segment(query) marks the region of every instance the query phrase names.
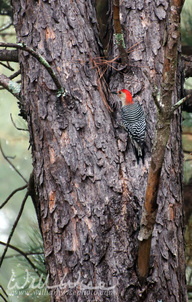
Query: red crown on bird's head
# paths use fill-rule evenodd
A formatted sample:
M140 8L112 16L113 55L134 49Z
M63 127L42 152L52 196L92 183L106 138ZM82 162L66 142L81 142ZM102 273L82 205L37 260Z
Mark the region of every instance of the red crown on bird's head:
M122 100L125 106L126 105L133 104L133 99L131 94L130 91L126 90L128 89L123 89L119 91L117 91L118 96L122 99Z

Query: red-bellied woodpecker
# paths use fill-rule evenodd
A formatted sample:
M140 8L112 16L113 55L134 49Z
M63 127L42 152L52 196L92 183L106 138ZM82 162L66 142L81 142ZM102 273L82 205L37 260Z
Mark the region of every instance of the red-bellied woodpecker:
M144 165L144 161L145 131L146 127L145 116L143 110L139 103L134 101L134 102L131 94L128 90L124 89L121 90L116 92L112 92L112 93L117 94L120 98L122 102L123 105L121 109L121 116L123 124L123 126L128 133L135 153L137 161L138 164L139 162L139 158L142 158L142 161Z

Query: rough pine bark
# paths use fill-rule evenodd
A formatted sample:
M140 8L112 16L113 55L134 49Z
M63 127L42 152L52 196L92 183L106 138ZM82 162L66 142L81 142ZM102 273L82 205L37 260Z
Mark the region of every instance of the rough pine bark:
M168 141L158 196L158 213L152 239L152 249L149 275L145 283L141 284L137 272L138 235L141 211L144 200L156 119L156 110L149 81L143 71L145 69L159 89L162 81L167 24L169 20L169 13L174 1L162 0L157 1L129 0L120 1L120 20L125 42L126 49L131 48L127 64L114 63L113 68L109 67L105 77L106 85L104 93L94 59L103 55L101 43L99 37L95 2L90 0L42 1L19 1L13 0L15 24L18 42L24 42L45 57L55 71L67 93L63 101L57 97L56 87L44 67L26 52L19 51L19 59L22 72L22 95L27 113L34 170L35 186L40 205L40 220L44 244L45 258L51 286L52 301L109 301L114 302L135 301L161 301L182 302L187 301L185 278L183 231L182 193L181 189L182 173L181 119L180 112L175 112L171 127L171 134ZM143 106L147 121L147 151L145 165L137 165L131 146L127 142L127 135L120 125L120 105L115 106L112 114L106 103L106 96L111 106L117 100L106 94L107 83L110 90L126 88L130 90L133 95ZM173 86L172 102L175 103L180 97L179 56L178 59L177 85ZM114 40L113 47L108 54L113 53L112 60L119 52Z

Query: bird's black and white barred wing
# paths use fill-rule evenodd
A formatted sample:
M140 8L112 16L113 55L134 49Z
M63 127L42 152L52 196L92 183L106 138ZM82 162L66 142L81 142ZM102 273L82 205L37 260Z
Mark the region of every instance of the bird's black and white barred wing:
M145 133L146 127L145 116L142 108L139 104L139 103L134 102L136 103L132 104L122 107L121 116L122 114L122 120L125 127L131 137L135 140L136 140L139 145L142 145L145 140Z

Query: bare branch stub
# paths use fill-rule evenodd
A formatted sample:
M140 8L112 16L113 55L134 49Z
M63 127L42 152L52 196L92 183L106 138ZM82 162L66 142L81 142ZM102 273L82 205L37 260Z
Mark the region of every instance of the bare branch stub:
M20 85L17 83L13 81L9 78L6 76L2 74L0 74L0 85L7 90L20 101L21 100L20 93Z
M192 97L192 94L189 94L183 98L176 103L172 106L171 114L173 114L175 110L176 110L181 106L189 99Z

